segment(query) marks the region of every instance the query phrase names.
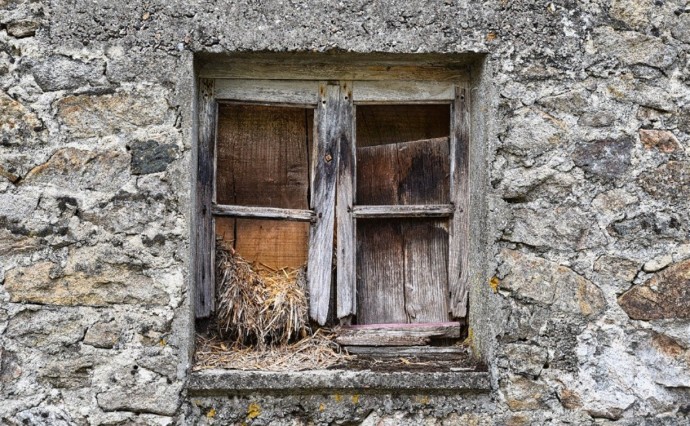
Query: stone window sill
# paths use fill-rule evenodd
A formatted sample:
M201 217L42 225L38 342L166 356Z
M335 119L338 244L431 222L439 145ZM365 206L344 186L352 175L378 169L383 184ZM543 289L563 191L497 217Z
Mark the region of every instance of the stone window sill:
M222 370L216 369L192 372L187 388L192 395L222 395L255 392L280 393L303 393L356 390L364 390L398 392L432 391L441 392L487 393L491 390L489 372L408 372L402 371L386 372L339 370L318 370L299 372L277 372Z

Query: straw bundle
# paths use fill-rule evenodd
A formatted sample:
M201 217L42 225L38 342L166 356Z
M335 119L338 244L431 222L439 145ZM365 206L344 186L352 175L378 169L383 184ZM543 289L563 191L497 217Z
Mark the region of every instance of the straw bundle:
M262 265L251 265L231 248L224 245L223 241L218 239L216 250L216 285L218 297L217 322L221 336L238 344L263 346L273 344L286 344L297 337L308 335L308 305L306 291L306 280L304 268L286 268L275 270Z

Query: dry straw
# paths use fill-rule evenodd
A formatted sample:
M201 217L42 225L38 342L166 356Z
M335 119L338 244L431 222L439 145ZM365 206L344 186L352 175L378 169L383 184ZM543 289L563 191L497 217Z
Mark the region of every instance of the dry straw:
M255 345L260 347L273 344L286 344L298 337L308 335L307 298L304 268L285 268L276 270L263 265L251 265L220 240L217 242L216 259L216 269L218 298L217 321L221 336L241 345Z
M216 285L218 302L215 321L218 333L213 333L209 336L197 336L196 369L223 368L251 370L292 371L325 368L340 363L349 358L333 340L335 336L328 329L318 329L313 333L309 326L305 268L293 268L273 269L264 265L250 264L219 238L216 249Z

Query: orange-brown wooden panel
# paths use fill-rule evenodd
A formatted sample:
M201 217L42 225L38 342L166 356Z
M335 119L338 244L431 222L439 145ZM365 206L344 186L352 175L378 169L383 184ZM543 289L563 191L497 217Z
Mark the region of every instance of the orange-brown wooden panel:
M309 229L309 222L298 222L252 219L241 219L218 217L216 221L216 234L231 244L239 255L248 261L262 265L270 268L277 269L288 267L296 268L305 265L307 258L307 248Z
M308 188L309 176L308 151L313 123L313 110L301 108L255 105L220 104L218 110L216 203L223 204L302 209L308 209Z
M438 105L357 105L356 110L356 143L358 147L373 146L377 145L446 137L450 136L450 105L446 104Z

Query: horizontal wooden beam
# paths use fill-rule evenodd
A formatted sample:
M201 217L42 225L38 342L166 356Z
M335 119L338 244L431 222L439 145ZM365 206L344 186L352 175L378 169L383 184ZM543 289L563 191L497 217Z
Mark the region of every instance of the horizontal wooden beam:
M460 338L461 332L460 322L446 322L441 323L397 324L382 324L344 327L337 331L336 342L342 345L363 346L421 346L428 345L432 339L447 338Z
M315 106L318 100L319 81L285 80L252 80L216 79L216 90L215 95L217 100L245 101L255 103L308 105Z
M455 91L454 84L447 82L413 81L355 81L353 84L353 99L356 104L396 103L450 103L454 98Z
M378 357L412 357L435 358L466 354L468 350L461 346L388 346L344 346L348 353L358 355Z
M355 218L418 218L441 217L450 217L454 211L454 207L448 203L441 205L405 205L357 206L353 207L352 213Z
M216 55L200 55L199 77L208 78L257 79L284 80L351 80L446 81L465 81L469 79L469 69L475 58L466 55L452 59L447 56L417 54L404 56L396 55L358 55L342 54L334 55L312 54L279 54L272 52L268 54L235 54L222 56Z
M291 209L264 207L255 207L228 205L220 205L214 204L212 207L212 214L216 216L241 217L246 218L269 219L278 220L307 221L314 221L315 217L314 212L310 210Z

